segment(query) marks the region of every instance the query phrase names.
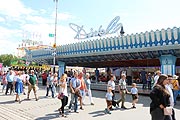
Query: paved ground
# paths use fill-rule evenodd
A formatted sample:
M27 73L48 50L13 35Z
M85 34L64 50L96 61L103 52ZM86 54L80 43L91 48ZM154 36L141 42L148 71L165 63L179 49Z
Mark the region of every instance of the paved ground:
M35 101L32 91L31 96L30 95L31 100L27 100L25 95L21 96L23 100L21 104L14 102L16 96L10 95L5 96L4 93L0 93L0 120L52 120L50 119L56 120L60 119L64 120L85 120L83 119L92 120L111 120L109 119L118 120L150 120L149 107L150 100L148 96L140 96L139 102L137 105L137 109L131 109L131 96L127 95L127 101L125 104L128 109L126 110L122 110L124 109L117 108L113 110L111 115L107 114L104 114L104 110L106 106L105 99L104 100L105 92L103 91L93 91L93 97L95 104L94 106L90 105L89 102L88 97L85 98L86 104L84 107L84 110L79 110L79 113L70 113L66 112L67 116L67 118L60 118L57 110L60 106L60 101L56 98L54 99L50 97L46 98L44 93L46 93L45 88L41 87L40 88L38 92L39 96L39 101ZM177 120L180 118L180 101L178 101L176 107L175 105L176 116ZM116 98L119 98L119 94L117 92L116 94Z

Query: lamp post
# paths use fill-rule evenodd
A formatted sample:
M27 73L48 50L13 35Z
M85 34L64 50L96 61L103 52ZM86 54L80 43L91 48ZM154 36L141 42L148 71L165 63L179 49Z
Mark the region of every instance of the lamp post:
M55 33L54 42L54 46L52 47L56 48L56 37L57 25L57 16L58 4L58 0L54 0L56 4L56 8L54 9L56 9L55 14Z
M58 4L58 0L54 0L56 8L55 6L55 27L54 40L53 49L54 47L53 51L52 56L53 54L53 73L55 73L55 69L56 59L56 43L57 33L56 35L57 31L57 16Z
M121 26L120 35L123 36L125 32L124 31L123 26Z

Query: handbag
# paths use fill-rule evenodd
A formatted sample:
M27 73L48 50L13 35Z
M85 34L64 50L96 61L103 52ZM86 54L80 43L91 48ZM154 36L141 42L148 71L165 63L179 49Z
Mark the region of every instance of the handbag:
M164 109L164 115L172 115L172 107L167 107L165 108Z
M79 96L77 97L82 97L80 93L80 90L73 90L75 91L75 95Z
M59 99L63 99L64 95L63 93L59 93L57 98Z

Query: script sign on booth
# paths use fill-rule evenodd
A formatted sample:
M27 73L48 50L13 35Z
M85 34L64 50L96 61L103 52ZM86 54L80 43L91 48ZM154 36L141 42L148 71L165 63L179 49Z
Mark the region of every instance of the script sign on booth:
M99 37L109 34L112 34L118 32L122 26L122 23L119 23L120 17L118 16L116 16L109 24L106 28L105 30L102 26L101 24L98 30L93 30L95 29L91 28L89 33L84 30L84 26L80 26L76 24L72 23L69 23L70 28L74 31L76 32L76 34L74 38L75 39L84 39L94 37L100 36Z

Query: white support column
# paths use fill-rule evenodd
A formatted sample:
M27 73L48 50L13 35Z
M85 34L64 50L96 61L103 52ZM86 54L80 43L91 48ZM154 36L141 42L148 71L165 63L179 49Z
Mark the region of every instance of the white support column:
M164 74L171 75L175 75L176 71L174 70L176 70L175 65L176 61L176 57L172 55L164 55L160 56L161 70L162 73Z
M59 71L58 70L59 74L59 78L65 71L65 62L58 61Z

